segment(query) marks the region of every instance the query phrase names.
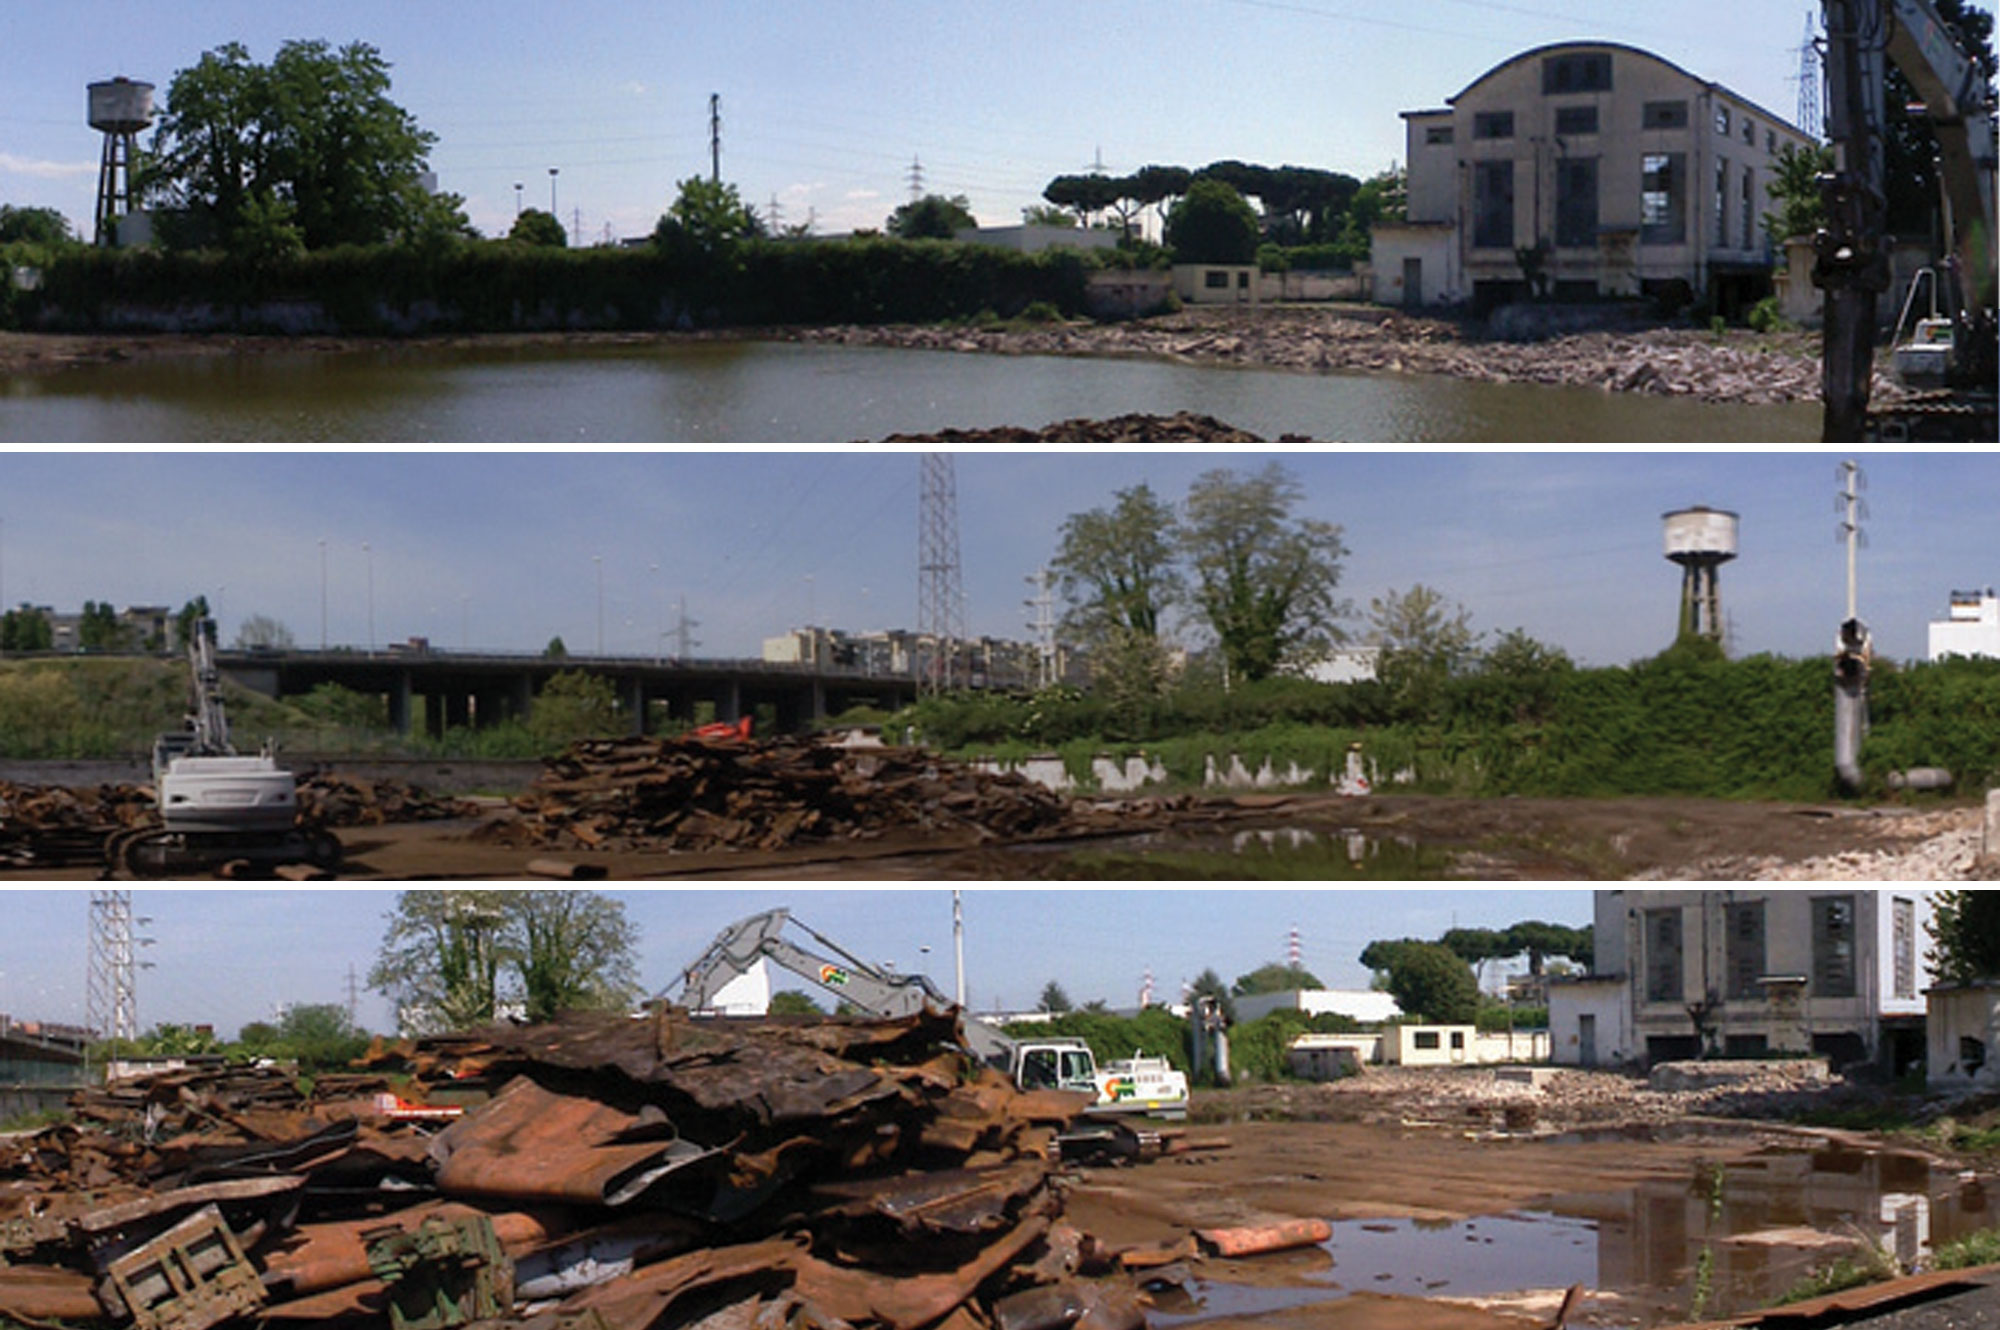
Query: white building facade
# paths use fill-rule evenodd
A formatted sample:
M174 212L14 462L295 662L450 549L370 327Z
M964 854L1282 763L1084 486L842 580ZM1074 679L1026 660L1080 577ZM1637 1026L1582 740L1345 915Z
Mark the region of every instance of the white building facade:
M1947 619L1929 623L1928 652L1930 660L1937 661L1953 655L1972 657L2000 658L2000 596L1990 587L1982 591L1955 591L1951 593Z
M1601 1052L1624 1054L1618 1060L1650 1063L1707 1056L1823 1054L1834 1066L1877 1062L1892 1073L1913 1064L1923 1056L1924 988L1935 982L1925 959L1934 892L1925 888L1829 889L1799 890L1599 891L1594 900L1595 985L1577 986L1574 997L1550 992L1557 1061L1582 1061L1582 1040L1568 1042L1582 1013L1616 1041ZM1606 1008L1608 980L1617 980L1615 1013Z
M1705 298L1729 313L1769 292L1776 255L1760 224L1782 150L1815 146L1807 135L1749 100L1645 51L1612 42L1574 42L1536 48L1501 62L1440 107L1405 112L1408 170L1407 222L1377 225L1371 258L1377 303L1404 305L1467 304L1486 309L1531 294L1520 251L1541 254L1541 291L1559 300L1643 295L1683 301Z

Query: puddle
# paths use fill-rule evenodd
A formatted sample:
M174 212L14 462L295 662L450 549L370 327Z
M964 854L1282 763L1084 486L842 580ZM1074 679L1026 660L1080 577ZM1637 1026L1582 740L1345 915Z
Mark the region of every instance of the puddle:
M1555 1199L1547 1207L1443 1222L1395 1218L1335 1221L1322 1261L1299 1271L1291 1287L1257 1287L1200 1280L1159 1302L1157 1320L1164 1326L1287 1310L1360 1292L1417 1297L1477 1298L1578 1285L1612 1295L1571 1318L1574 1326L1649 1327L1725 1316L1770 1305L1803 1279L1855 1250L1856 1241L1875 1243L1908 1268L1942 1243L2000 1223L2000 1201L1982 1181L1937 1168L1921 1156L1843 1149L1774 1149L1722 1167L1702 1166L1689 1179Z
M1228 835L1203 835L1175 832L1138 836L1043 856L1030 872L1045 879L1341 881L1372 880L1438 880L1447 877L1455 855L1446 848L1371 837L1349 830L1282 827L1240 830Z

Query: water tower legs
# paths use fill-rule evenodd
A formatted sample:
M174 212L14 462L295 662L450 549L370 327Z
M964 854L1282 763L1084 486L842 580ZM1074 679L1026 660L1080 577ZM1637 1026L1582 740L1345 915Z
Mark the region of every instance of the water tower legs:
M94 243L99 246L115 244L116 219L131 213L135 207L131 177L132 162L135 154L136 135L129 132L108 131L104 134L95 214Z
M1719 572L1717 564L1689 561L1684 563L1679 626L1679 636L1700 636L1719 642L1722 637L1719 586Z

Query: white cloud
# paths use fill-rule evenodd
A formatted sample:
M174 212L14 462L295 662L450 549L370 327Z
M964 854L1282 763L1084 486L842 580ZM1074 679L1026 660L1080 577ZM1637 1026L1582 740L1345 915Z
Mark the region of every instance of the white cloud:
M871 200L881 197L879 191L868 189L857 189L847 191L842 197L847 200L852 201Z
M98 170L97 163L87 162L59 162L21 158L9 153L0 152L0 171L44 179L56 179L87 176Z

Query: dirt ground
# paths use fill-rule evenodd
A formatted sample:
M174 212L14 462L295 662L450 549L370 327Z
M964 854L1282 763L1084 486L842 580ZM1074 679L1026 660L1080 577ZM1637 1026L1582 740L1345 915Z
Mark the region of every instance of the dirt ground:
M1307 832L1328 842L1351 835L1450 848L1449 876L1455 880L1762 879L1962 880L1993 871L1978 866L1980 809L1969 803L1862 808L1689 799L1474 799L1395 795L1358 799L1315 794L1224 796L1200 800L1178 821L1190 844L1222 844L1246 831ZM531 859L556 859L617 880L1074 880L1059 851L1143 850L1111 838L1044 843L1028 848L981 844L971 835L833 842L774 851L714 853L535 851L479 843L468 838L474 821L345 828L343 881L500 880L526 878ZM0 881L89 880L97 870L0 870Z

